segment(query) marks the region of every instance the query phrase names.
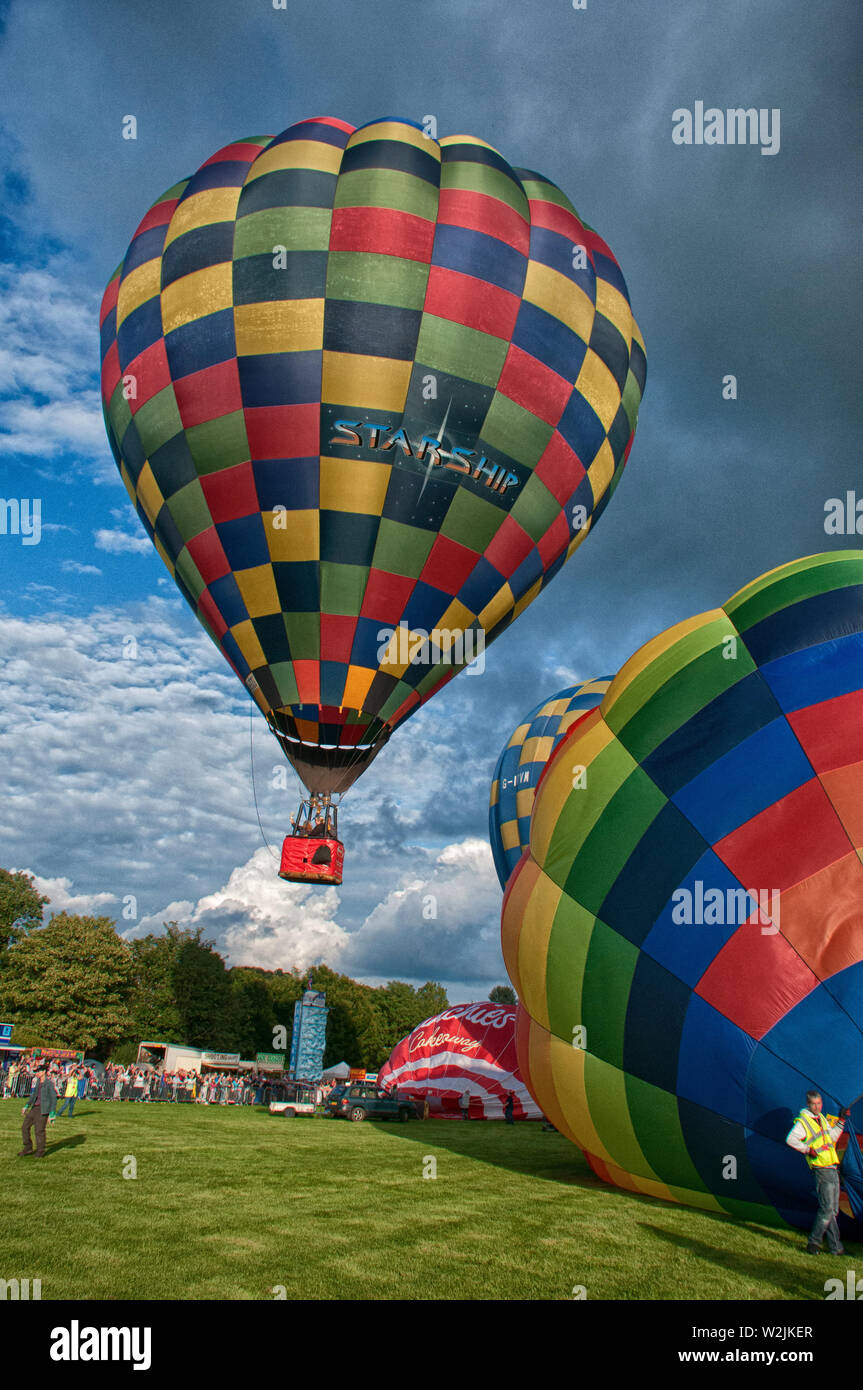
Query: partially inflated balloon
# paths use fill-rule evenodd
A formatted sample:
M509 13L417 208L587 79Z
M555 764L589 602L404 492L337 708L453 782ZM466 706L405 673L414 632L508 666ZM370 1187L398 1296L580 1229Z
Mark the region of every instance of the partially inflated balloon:
M605 242L580 220L564 194L540 174L511 167L497 151L472 135L431 140L414 123L388 118L357 129L337 119L315 117L281 133L229 144L160 198L143 219L103 299L103 391L108 434L124 483L156 548L203 624L249 689L301 776L314 791L343 790L368 763L392 731L530 603L584 538L616 487L630 447L645 377L644 351L621 273Z
M610 676L569 687L536 706L515 730L499 756L492 781L489 812L489 835L496 870L503 889L529 842L530 820L536 788L542 773L555 748L577 720L599 703L610 685Z
M587 1155L597 1174L622 1187L752 1219L811 1225L815 1202L812 1174L784 1139L810 1088L821 1092L826 1113L850 1104L855 1130L863 1129L863 552L849 550L798 560L755 580L723 606L671 628L637 652L616 676L601 704L560 744L539 785L531 823L530 848L511 878L503 909L503 955L523 1006L518 1046L522 1072L541 1108ZM585 766L584 786L573 788L572 762Z
M428 1098L432 1115L459 1115L459 1099L467 1089L472 1101L472 1114L488 1118L503 1118L508 1095L512 1095L514 1119L535 1119L542 1118L518 1071L516 1052L516 1007L483 1001L453 1006L418 1025L398 1043L377 1076L379 1086L394 1088L416 1098Z

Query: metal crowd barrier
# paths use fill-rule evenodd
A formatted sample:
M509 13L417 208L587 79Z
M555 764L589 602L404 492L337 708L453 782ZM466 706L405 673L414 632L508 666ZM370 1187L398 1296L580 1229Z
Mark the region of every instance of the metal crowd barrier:
M156 1075L146 1077L143 1087L124 1080L118 1084L115 1078L107 1077L88 1082L85 1092L78 1100L174 1103L192 1103L200 1101L201 1087L199 1081L191 1088ZM211 1087L207 1082L207 1098L209 1104L231 1104L268 1106L271 1101L288 1098L289 1083L269 1081L264 1083L254 1083L236 1088L218 1083ZM0 1072L0 1098L29 1100L32 1088L32 1077L19 1073L10 1084L5 1073ZM59 1102L64 1099L62 1082L58 1087Z

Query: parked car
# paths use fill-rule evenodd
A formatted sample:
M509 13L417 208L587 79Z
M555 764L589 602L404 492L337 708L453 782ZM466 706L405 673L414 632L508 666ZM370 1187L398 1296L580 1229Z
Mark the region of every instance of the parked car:
M344 1117L354 1122L359 1122L369 1119L397 1119L404 1122L421 1117L421 1110L417 1103L405 1098L399 1098L398 1093L390 1094L367 1082L359 1082L334 1088L326 1102L326 1113L335 1118Z

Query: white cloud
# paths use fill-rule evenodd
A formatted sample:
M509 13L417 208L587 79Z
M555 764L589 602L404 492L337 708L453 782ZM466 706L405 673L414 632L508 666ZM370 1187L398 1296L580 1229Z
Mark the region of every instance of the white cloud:
M255 965L267 969L307 968L318 961L359 978L440 979L494 983L504 978L499 945L500 892L488 844L472 837L428 856L426 872L404 877L354 932L340 925L341 895L337 889L287 883L278 878L276 864L264 846L231 872L224 886L194 902L176 901L137 923L130 936L159 930L165 921L177 921L182 927L202 927L231 965Z
M6 453L26 455L44 459L66 452L97 455L108 450L97 394L93 392L83 392L76 398L66 398L39 404L24 400L8 400L0 403L0 438ZM55 475L61 481L74 481L66 472Z
M284 789L282 756L240 684L183 604L154 595L120 609L96 608L85 616L63 610L64 594L41 594L43 614L27 622L0 615L0 648L6 658L0 692L0 756L6 794L0 803L0 864L27 863L46 880L68 880L81 900L112 903L119 930L139 934L172 919L202 926L234 964L303 968L318 959L361 978L500 980L499 893L487 845L472 831L485 821L491 752L465 759L465 743L477 735L464 680L464 702L445 691L445 707L425 709L393 739L343 806L339 825L346 845L345 884L339 890L284 884L260 839L250 775L250 733L257 795L265 834L277 854L300 790L292 772ZM424 898L436 897L437 918L423 917ZM135 896L138 917L123 916L123 899Z
M335 921L340 899L337 889L287 883L278 877L273 859L265 847L259 848L246 863L234 869L223 887L202 897L197 903L180 902L169 904L162 912L140 922L134 931L135 936L159 929L163 922L174 920L184 927L204 927L204 938L214 939L231 965L256 965L266 969L306 967L323 960L332 965L340 959L350 935Z
M101 575L102 571L99 567L73 560L65 560L61 562L61 569L65 572L69 573L82 574Z
M95 531L94 538L96 548L114 554L126 553L149 554L152 548L149 537L145 534L136 535L121 531L101 528Z
M156 596L122 611L96 609L85 617L54 612L28 622L0 616L0 649L4 654L4 678L0 686L0 756L6 794L0 806L0 863L27 862L47 878L70 877L88 894L110 890L119 900L129 893L156 903L166 897L197 897L212 886L214 857L234 863L247 858L258 836L249 789L248 716L234 712L247 703L238 682L190 617Z
M407 877L371 912L359 930L351 936L342 960L349 973L405 976L421 981L431 978L494 982L502 973L499 937L501 894L488 843L474 836L448 845L431 859L425 872Z
M90 476L96 481L120 481L105 436L97 378L98 364L94 349L94 325L98 324L98 297L82 292L75 280L76 268L56 255L49 268L26 269L8 264L0 265L0 444L5 452L48 462L58 457L73 455L89 466ZM74 481L78 470L65 465L51 474L57 481Z
M48 878L36 874L32 874L35 885L41 894L49 898L49 903L45 910L46 920L56 913L65 912L75 915L113 916L112 906L117 900L115 895L109 892L85 893L72 892L72 880L66 877ZM24 869L24 873L32 873L30 869Z

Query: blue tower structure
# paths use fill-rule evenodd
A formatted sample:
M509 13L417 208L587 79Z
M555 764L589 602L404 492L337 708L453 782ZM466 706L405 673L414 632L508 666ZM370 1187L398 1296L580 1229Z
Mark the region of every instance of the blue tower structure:
M328 1011L325 994L308 988L300 1000L294 1004L293 1028L289 1065L289 1075L291 1079L317 1081L322 1076Z

